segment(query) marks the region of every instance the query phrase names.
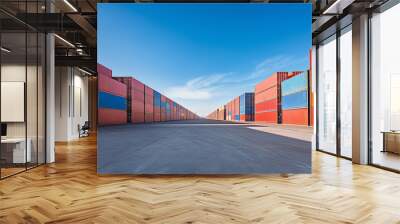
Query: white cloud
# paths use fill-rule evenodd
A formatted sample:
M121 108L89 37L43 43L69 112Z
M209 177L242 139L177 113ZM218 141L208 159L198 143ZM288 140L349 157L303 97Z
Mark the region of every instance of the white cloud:
M187 81L185 85L181 86L175 86L171 87L166 90L166 95L172 98L188 100L205 100L209 99L213 97L213 93L216 89L218 85L222 83L223 79L232 73L225 73L223 74L216 74L204 76L200 76L191 80Z
M282 71L288 71L289 68L295 68L297 67L301 69L306 69L301 67L307 62L307 58L300 58L292 56L284 55L278 55L271 57L267 58L263 61L256 65L255 69L254 70L248 77L248 79L254 79L271 74L275 72Z
M290 71L293 69L307 69L303 67L307 62L308 58L299 58L293 56L279 55L267 58L256 65L250 73L246 74L233 76L233 72L207 75L197 77L187 81L184 85L178 86L172 86L165 91L166 96L170 97L181 103L189 109L202 116L205 116L218 107L246 91L253 91L254 85L262 79L273 73L279 71Z

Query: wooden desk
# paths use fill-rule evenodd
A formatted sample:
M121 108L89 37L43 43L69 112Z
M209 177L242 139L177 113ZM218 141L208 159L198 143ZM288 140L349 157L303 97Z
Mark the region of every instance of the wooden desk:
M31 139L27 138L27 147L25 151L25 138L8 138L4 139L1 139L2 151L2 157L7 161L5 162L17 164L22 163L31 162ZM8 156L8 151L11 152L12 156ZM4 158L3 154L6 154Z
M381 132L383 135L383 151L381 152L390 152L398 154L400 154L400 131L384 131L386 132Z

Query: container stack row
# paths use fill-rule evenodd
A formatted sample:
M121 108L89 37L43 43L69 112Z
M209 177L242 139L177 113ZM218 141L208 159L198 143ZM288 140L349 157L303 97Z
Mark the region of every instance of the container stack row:
M134 78L130 76L128 77L113 77L111 70L100 64L98 64L98 87L99 85L98 121L99 125L123 124L128 123L147 123L164 121L198 119L197 115L170 99Z
M230 101L225 105L222 106L218 108L207 116L208 119L220 120L243 121L253 121L254 119L254 93L252 93L248 92L236 97Z
M221 116L219 109L215 110L206 117L210 119L240 121L252 121L268 123L306 125L311 125L313 117L313 105L312 96L310 90L310 73L307 71L296 71L292 72L277 72L271 75L256 85L253 93L245 93L233 99L226 104L223 111L225 114Z

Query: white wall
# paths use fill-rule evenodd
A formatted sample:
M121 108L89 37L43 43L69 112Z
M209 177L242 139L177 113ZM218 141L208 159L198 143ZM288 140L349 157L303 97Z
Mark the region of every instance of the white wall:
M88 119L88 78L76 68L68 67L56 67L56 79L55 84L56 88L55 95L55 141L70 141L79 137L78 128L78 124L83 125Z

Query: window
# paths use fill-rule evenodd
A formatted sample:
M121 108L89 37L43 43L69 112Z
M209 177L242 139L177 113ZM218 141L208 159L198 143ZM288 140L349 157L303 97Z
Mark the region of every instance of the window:
M319 45L318 52L318 88L317 86L318 95L318 149L332 153L336 153L336 109L336 78L337 74L336 67L336 36L334 35Z
M340 42L340 102L340 154L345 157L352 158L352 33L351 26L349 26L341 31Z
M400 170L400 105L398 97L400 94L400 66L398 54L400 51L400 31L397 24L400 20L400 3L391 8L379 14L375 14L371 20L371 53L371 64L372 68L371 75L371 112L370 116L371 124L371 134L372 146L370 155L373 164L386 167L393 169Z

